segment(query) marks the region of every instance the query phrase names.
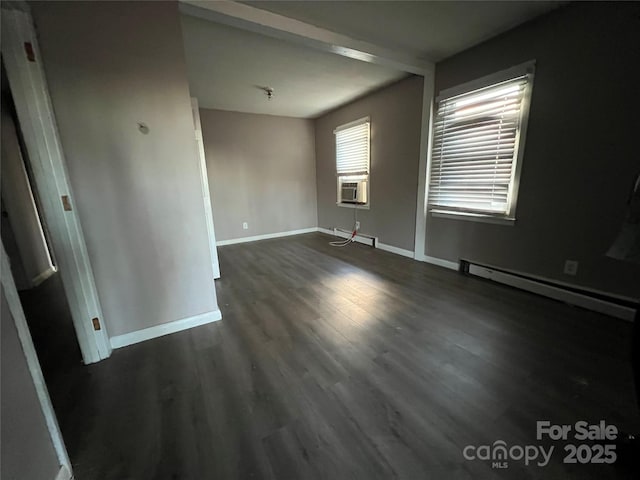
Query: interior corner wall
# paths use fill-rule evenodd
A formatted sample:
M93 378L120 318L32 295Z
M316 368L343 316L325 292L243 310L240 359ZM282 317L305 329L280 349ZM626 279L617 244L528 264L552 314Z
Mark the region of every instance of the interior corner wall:
M75 198L73 203L79 214L108 332L113 336L217 310L190 99L177 2L42 2L30 3L39 40L47 80ZM145 123L149 132L139 131L139 123Z
M514 227L430 217L427 224L426 255L454 261L463 258L634 298L640 295L640 266L620 262L604 256L621 226L634 176L640 171L637 148L637 137L640 130L638 92L640 29L640 4L612 2L571 4L437 64L436 69L436 95L440 91L532 59L537 61L517 208L517 220ZM579 269L575 277L562 274L565 259L579 260Z
M357 209L357 217L361 224L360 233L377 237L381 243L410 251L414 251L422 109L423 77L411 76L322 116L316 120L316 165L318 205L318 227L329 228L353 229L355 209L336 206L337 193L334 128L369 115L371 124L370 157L370 210Z
M317 226L315 155L313 120L206 109L200 109L200 113L216 234L219 241L312 228ZM249 229L242 229L245 221Z
M59 468L59 462L46 423L38 397L7 300L2 285L0 296L1 303L0 322L1 329L0 336L1 393L0 408L1 425L0 462L0 478L6 479L39 480L56 478Z

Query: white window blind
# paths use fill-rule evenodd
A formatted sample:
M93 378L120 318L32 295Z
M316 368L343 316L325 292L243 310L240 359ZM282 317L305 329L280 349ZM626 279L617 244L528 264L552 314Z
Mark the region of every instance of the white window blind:
M339 127L334 131L336 140L336 169L338 176L369 175L370 141L369 142L370 131L369 122L367 118Z
M429 188L429 204L433 207L447 210L508 216L512 214L512 199L515 165L517 160L524 101L529 79L527 74L488 87L440 100L434 121L433 142Z

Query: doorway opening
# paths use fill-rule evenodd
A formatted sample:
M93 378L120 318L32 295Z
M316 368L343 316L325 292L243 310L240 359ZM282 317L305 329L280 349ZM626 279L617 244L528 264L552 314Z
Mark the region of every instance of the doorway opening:
M1 237L10 261L11 269L29 328L45 379L50 387L56 384L54 376L67 370L72 365L81 365L82 358L67 299L59 274L54 251L43 212L42 203L34 178L25 143L18 119L3 60L2 64L1 93L2 128L0 141L2 150L1 179Z

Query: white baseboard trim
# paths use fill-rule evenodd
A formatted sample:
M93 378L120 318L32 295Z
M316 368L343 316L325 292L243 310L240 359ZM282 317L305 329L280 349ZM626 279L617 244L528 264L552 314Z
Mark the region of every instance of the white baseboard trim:
M312 227L304 229L269 234L219 241L217 242L217 246L221 246L255 241L308 233L317 232L342 238L350 238L351 234L335 229L330 229L322 227ZM417 257L413 251L403 249L379 242L376 236L375 241L376 248L410 258L454 270L459 270L459 263L428 256ZM372 246L372 239L368 237L363 237L357 234L353 241L367 245Z
M346 239L351 238L351 233L344 232L335 228L331 230L323 228L318 228L317 231L342 238ZM373 242L377 243L377 237L368 237L357 235L353 238L355 242L364 244L369 246L373 246Z
M148 340L188 329L209 323L221 320L222 316L220 309L190 317L158 325L140 330L116 336L110 338L111 347L115 349L142 342Z
M505 273L523 277L533 280L537 280L543 283L550 283L562 287L566 287L570 289L578 289L585 292L608 297L628 303L640 303L640 297L631 297L617 294L577 284L564 281L527 272L515 270L488 263L481 262L475 263L473 261L462 258L461 261L495 270L497 270Z
M252 242L262 240L277 238L308 233L319 231L317 227L310 227L310 228L267 234L245 237L233 239L218 241L216 243L217 246L222 246L234 244Z
M457 271L459 270L459 264L458 262L446 260L435 257L427 256L426 255L421 258L417 259L418 260L435 265L443 267L449 269Z
M37 287L50 277L55 273L57 272L57 268L50 266L49 268L32 278L31 282L33 286L33 287Z
M55 478L55 480L72 480L72 476L69 470L65 465L61 466Z
M547 297L611 316L625 320L633 321L635 314L635 309L597 298L586 295L559 287L539 282L532 279L525 278L474 264L469 264L469 271L470 274L498 282Z
M377 242L377 237L368 237L356 234L353 238L354 242L363 244L369 246L373 247ZM336 229L334 229L332 234L335 236L346 239L351 238L352 234Z
M401 249L401 248L379 242L377 237L375 237L375 247L385 251L414 259L414 252L409 250ZM351 234L335 229L328 229L320 227L317 230L322 233L335 236L346 239L351 237ZM358 235L354 238L356 242L372 246L372 238Z
M412 251L400 248L390 245L378 242L376 242L376 247L382 250L399 255L413 259L414 257L414 252Z

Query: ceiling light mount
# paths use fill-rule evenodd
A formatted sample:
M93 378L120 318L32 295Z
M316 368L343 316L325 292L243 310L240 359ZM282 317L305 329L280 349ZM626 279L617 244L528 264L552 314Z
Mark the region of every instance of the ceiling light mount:
M262 87L268 99L268 100L272 100L274 93L274 89L271 87Z

